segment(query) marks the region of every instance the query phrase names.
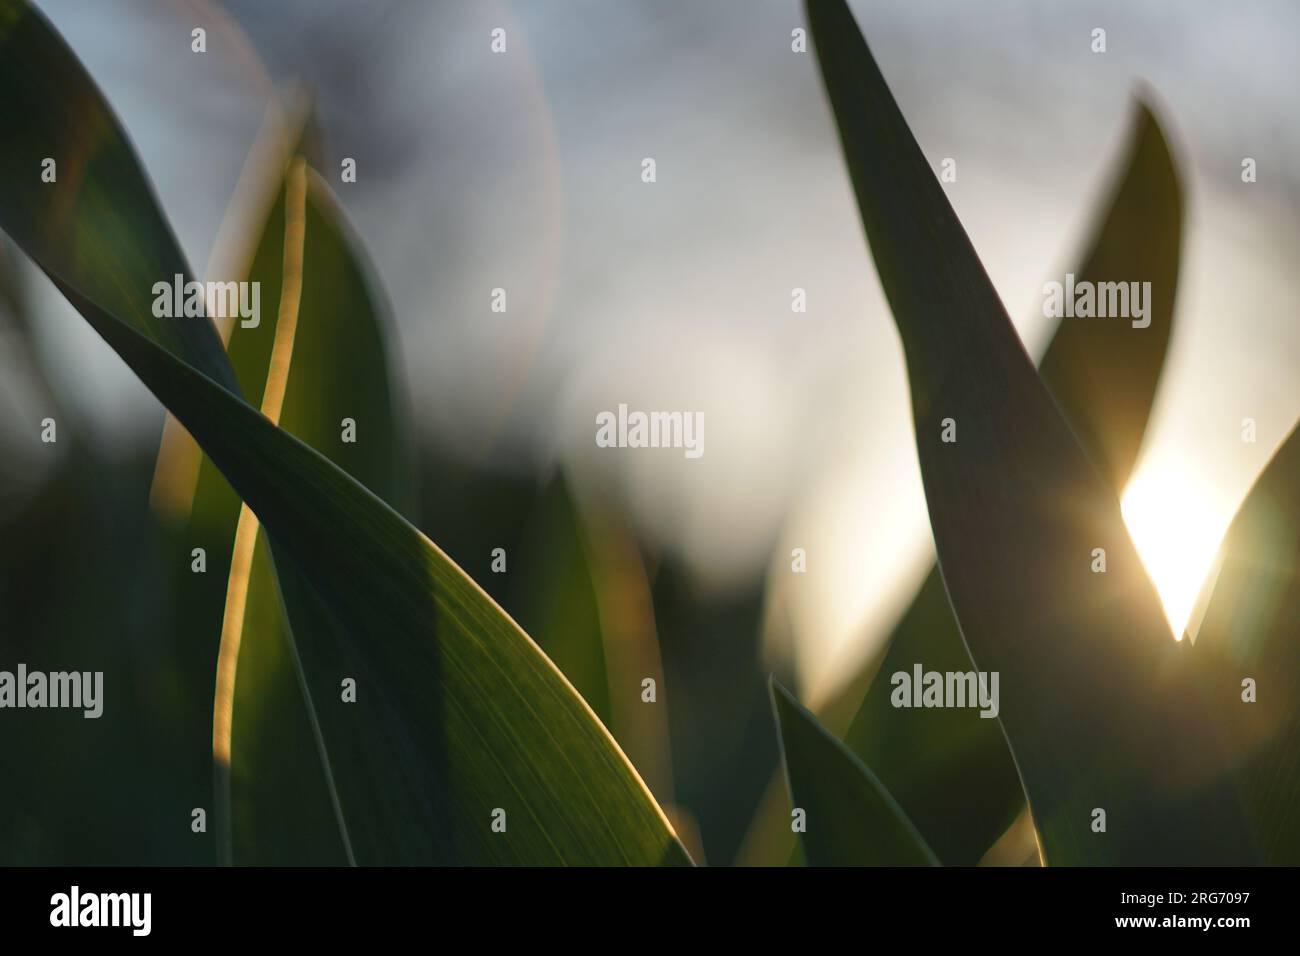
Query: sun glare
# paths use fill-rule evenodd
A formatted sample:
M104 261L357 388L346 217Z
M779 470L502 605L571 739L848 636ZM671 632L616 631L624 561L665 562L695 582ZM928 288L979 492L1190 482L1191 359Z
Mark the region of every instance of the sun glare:
M1139 554L1158 592L1174 637L1181 640L1205 578L1209 571L1231 515L1221 498L1197 478L1193 469L1174 462L1157 462L1142 467L1126 488L1121 505L1123 516Z

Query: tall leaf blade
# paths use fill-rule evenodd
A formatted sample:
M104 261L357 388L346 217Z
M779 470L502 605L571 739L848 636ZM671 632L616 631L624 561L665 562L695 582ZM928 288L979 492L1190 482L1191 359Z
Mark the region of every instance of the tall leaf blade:
M803 829L798 833L808 864L816 866L911 866L938 865L938 859L882 783L847 747L833 737L780 683L771 681L774 715L778 726L790 800L795 812L803 811Z
M1209 863L1248 860L1254 853L1237 798L1224 777L1224 760L1205 743L1212 737L1179 643L1171 640L1156 596L1125 529L1114 492L1081 447L1024 350L973 248L916 143L845 3L831 0L807 6L819 58L873 257L904 345L923 480L943 579L972 660L982 669L1000 674L1001 717L1049 863ZM1105 548L1108 572L1092 573L1092 553ZM957 442L942 442L943 420L956 421ZM1098 809L1106 812L1106 831L1095 831Z
M382 298L327 186L295 149L284 183L263 227L248 276L273 296L257 327L232 327L229 350L246 395L278 398L280 425L330 458L395 508L408 513L415 498L415 479L408 452L412 438L405 428L404 399L396 394L385 341L391 333ZM244 616L224 629L214 728L218 763L218 806L226 805L234 862L312 864L350 859L346 820L339 820L336 787L322 749L307 689L299 686L293 634L315 631L323 625L310 616L287 620L265 538L258 538L246 583L231 577L227 607L245 585ZM221 495L225 480L206 458L198 494ZM347 417L357 423L361 441L342 442L340 425Z
M1183 197L1179 174L1165 134L1149 105L1138 101L1118 183L1077 270L1076 284L1087 282L1100 289L1103 283L1149 282L1147 327L1138 329L1124 321L1072 316L1062 319L1038 371L1085 450L1119 497L1130 478L1143 439L1173 330L1182 236Z
M1109 479L1116 497L1121 494L1136 459L1172 333L1181 236L1182 196L1173 158L1156 118L1145 104L1138 105L1116 188L1076 273L1077 282L1150 281L1151 325L1138 333L1126 324L1079 317L1062 319L1038 370L1087 453ZM889 637L886 653L845 736L845 743L880 777L947 864L974 865L1021 811L1025 798L999 724L962 709L897 710L891 703L891 676L918 663L933 671L968 671L972 666L935 566Z

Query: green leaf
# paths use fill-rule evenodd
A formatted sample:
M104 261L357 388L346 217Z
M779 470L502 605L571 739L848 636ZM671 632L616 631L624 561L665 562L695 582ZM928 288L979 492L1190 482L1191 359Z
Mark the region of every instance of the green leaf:
M185 634L192 680L186 697L210 696L214 642L219 638L216 705L205 708L201 740L215 761L215 838L220 861L267 865L330 865L352 859L321 741L294 663L292 631L313 632L322 625L309 616L288 621L265 537L222 474L170 419L155 475L154 504L165 515L188 515L173 541L172 585L179 595L172 629ZM261 307L257 322L225 320L229 356L244 393L277 418L279 424L332 459L395 507L409 514L415 487L404 401L389 370L387 341L392 326L370 269L324 181L305 162L319 148L305 104L293 103L285 118L268 124L244 169L234 202L265 205L261 226L223 258L234 262L218 279L258 283ZM346 416L363 423L364 442L340 442L340 423ZM207 574L191 575L188 556L195 545L206 548Z
M152 315L152 283L192 276L122 128L86 72L42 16L24 0L0 1L0 88L4 93L0 180L5 183L0 205L7 234L41 267L62 276L111 313L118 314L170 350L185 355L198 370L230 390L237 389L224 353L207 319L181 322ZM46 160L54 160L55 182L43 182ZM148 284L142 289L123 284L126 277ZM112 241L124 235L132 242Z
M580 496L566 475L558 470L538 488L519 543L509 549L508 592L504 606L575 686L638 769L649 788L674 822L672 758L665 707L647 705L645 680L653 680L656 697L665 685L647 572L627 516L620 508L593 495Z
M612 727L604 635L600 615L598 584L590 557L585 527L562 476L557 474L544 488L534 508L522 544L514 558L509 605L518 620L565 675L606 725ZM635 685L620 689L630 697L637 691Z
M1014 820L1024 805L1024 793L999 722L979 717L978 711L964 708L896 709L891 702L891 676L900 671L910 675L916 662L928 671L965 672L974 669L936 567L928 574L919 592L891 634L889 647L844 738L845 745L870 766L931 843L940 859L950 865L974 865Z
M1254 857L1241 809L1224 771L1224 756L1206 743L1211 734L1180 644L1172 640L1157 598L1122 522L1115 492L1076 438L1028 358L985 271L891 95L847 7L840 0L808 4L808 14L871 251L903 341L922 473L943 581L972 661L982 670L1000 674L1000 716L1049 863L1236 863ZM1106 550L1107 573L1092 573L1092 552ZM957 442L941 441L943 420L956 421ZM1095 808L1106 812L1106 831L1094 832Z
M1146 426L1173 326L1181 231L1181 188L1166 140L1150 108L1139 103L1115 190L1076 273L1078 282L1151 281L1151 325L1138 331L1127 324L1075 317L1062 319L1038 370L1087 453L1109 479L1117 498L1128 480ZM970 710L945 708L897 711L890 702L890 676L919 662L931 671L967 671L972 667L936 566L890 635L887 650L845 736L845 743L879 775L947 864L973 865L1017 817L1024 803L1023 792L1000 726ZM853 683L860 688L868 679L865 674Z
M265 309L255 328L233 323L228 350L245 394L281 405L278 424L325 455L394 507L409 514L416 493L403 398L395 395L386 339L392 334L383 299L328 187L295 149L287 166L288 172L262 230L247 278L260 283ZM307 615L286 619L265 536L245 534L247 579L230 578L227 605L245 596L243 620L228 620L223 635L217 711L214 715L219 770L217 800L235 863L305 865L344 862L351 858L345 819L340 821L336 786L322 755L323 745L295 665L293 632L308 633L327 625ZM200 501L234 495L207 458L197 486ZM341 421L353 418L365 440L341 442ZM282 383L274 381L274 363L288 364ZM237 533L233 519L222 528L232 541Z
M1076 275L1076 282L1150 282L1148 327L1136 329L1126 321L1075 317L1063 318L1039 367L1041 376L1084 449L1119 498L1129 480L1141 446L1173 329L1181 246L1183 199L1178 172L1164 132L1148 104L1138 101L1116 188L1096 228Z
M937 858L881 781L843 744L833 737L778 681L770 681L774 714L778 728L792 808L804 811L806 830L798 835L808 863L815 866L911 866L940 865Z
M1275 866L1300 864L1300 764L1295 757L1300 748L1300 428L1294 428L1251 489L1230 526L1219 551L1220 565L1218 576L1206 581L1203 601L1208 606L1190 651L1221 742L1231 753L1264 861ZM1254 701L1246 702L1245 680L1254 680Z
M134 162L88 166L76 192L50 201L67 205L53 231L30 220L44 211L19 198L33 189L9 178L0 197L0 223L216 462L268 532L287 607L309 605L329 627L293 636L305 686L310 688L356 858L361 863L689 863L671 828L612 739L548 659L461 570L396 512L333 464L236 397L221 343L207 320L148 321L157 263L132 251L137 244L162 248L172 245L160 213L105 214L104 203L153 202L147 189L118 191L110 177ZM99 147L129 159L131 154L95 89L65 46L29 6L10 2L0 10L0 59L7 83L0 118L9 138L5 168L39 168L40 150L49 143L27 132L51 115L123 141ZM79 238L124 251L88 264L59 252ZM338 689L346 677L357 681L357 702L342 703ZM507 811L507 833L492 832L495 809ZM87 208L77 200L86 194L101 200Z
M779 764L778 746L772 731L768 676L760 659L764 591L761 586L741 588L724 595L711 594L701 586L685 562L671 555L660 555L653 576L654 619L662 655L664 683L670 694L667 718L671 729L674 788L677 803L694 817L708 861L713 865L728 865L736 860L749 825L763 798L764 789Z

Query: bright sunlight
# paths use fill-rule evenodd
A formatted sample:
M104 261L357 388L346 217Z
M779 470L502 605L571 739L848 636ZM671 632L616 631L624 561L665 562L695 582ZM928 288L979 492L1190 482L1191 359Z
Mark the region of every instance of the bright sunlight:
M1168 459L1144 463L1127 487L1122 500L1122 513L1136 547L1160 596L1168 622L1176 639L1181 640L1203 583L1213 563L1218 546L1232 516L1231 507L1212 489L1198 479L1194 469L1182 462Z

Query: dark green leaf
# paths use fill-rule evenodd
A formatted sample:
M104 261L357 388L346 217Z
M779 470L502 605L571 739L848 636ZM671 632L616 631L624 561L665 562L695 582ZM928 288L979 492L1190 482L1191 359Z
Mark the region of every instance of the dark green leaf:
M1295 755L1300 751L1300 429L1294 428L1255 483L1231 524L1220 549L1221 564L1217 577L1205 582L1207 609L1190 650L1222 744L1232 754L1253 827L1266 863L1293 866L1300 863L1300 767ZM1254 682L1253 702L1246 702L1248 678Z
M558 471L540 487L518 546L509 550L509 593L505 606L574 685L630 757L660 804L672 803L674 791L667 721L660 695L665 684L646 568L624 513L617 506L591 497L580 501L567 477ZM654 680L655 700L645 700L645 680Z
M265 396L274 343L282 323L293 323L292 341L282 340L281 350L291 359L278 424L334 461L394 507L408 513L416 495L403 400L395 396L385 340L392 332L385 305L325 183L310 169L295 172L296 156L261 234L247 279L261 283L264 311L257 327L232 326L228 351L246 395ZM321 745L294 662L292 633L308 633L324 626L309 616L286 621L265 538L259 536L247 583L231 580L230 588L248 588L244 619L227 628L228 643L237 648L237 665L230 674L229 711L214 716L229 732L229 750L219 753L218 792L219 810L228 799L234 862L310 865L348 860L346 821L337 820L336 787L322 762ZM207 459L198 486L199 497L232 495L221 476ZM352 417L365 440L341 442L341 421ZM285 295L284 266L290 261L293 279ZM223 530L233 539L236 528L229 522Z
M611 726L610 693L596 580L583 523L562 477L557 475L548 483L535 506L511 572L510 608L519 622L562 671L606 726ZM630 696L637 692L635 685L623 689Z
M1149 414L1173 325L1181 229L1181 193L1171 154L1155 117L1145 105L1139 105L1115 192L1076 274L1079 282L1151 281L1151 327L1136 331L1126 323L1076 317L1063 319L1041 363L1040 373L1087 452L1109 478L1114 494L1119 497L1132 469ZM1025 800L1011 755L998 723L961 709L896 710L890 703L890 675L920 662L930 671L963 671L972 668L936 566L889 637L887 651L846 734L845 743L874 770L929 839L941 859L950 864L973 865L1018 815Z
M228 389L236 389L230 366L207 319L180 322L152 315L152 285L160 281L171 283L175 275L193 278L122 128L86 72L45 20L24 0L0 1L0 90L4 91L0 179L5 185L0 201L5 229L14 241L47 271L56 272L110 312L123 317L170 350L186 355L197 369ZM54 161L55 183L42 181L46 159ZM120 236L131 236L132 242L113 241Z
M945 588L974 664L1000 676L1000 714L1049 863L1205 863L1250 860L1254 855L1238 801L1224 775L1223 756L1207 745L1209 729L1179 643L1172 641L1159 603L1123 524L1114 490L1081 446L1030 362L985 271L891 95L846 5L838 0L808 5L819 58L873 257L904 345L923 480ZM1092 551L1106 549L1108 572L1092 573ZM956 421L957 441L941 441L943 420ZM1105 810L1107 830L1093 832L1094 809Z
M771 681L773 708L779 732L792 808L804 811L806 830L798 835L808 863L815 866L911 866L938 865L938 860L884 785L846 746L832 736L780 683Z
M654 615L662 653L665 688L671 688L668 711L672 742L673 776L677 801L695 818L709 863L722 866L735 860L768 781L780 762L772 729L767 677L760 660L763 589L754 585L718 596L701 587L685 562L669 555L659 560L653 583Z

